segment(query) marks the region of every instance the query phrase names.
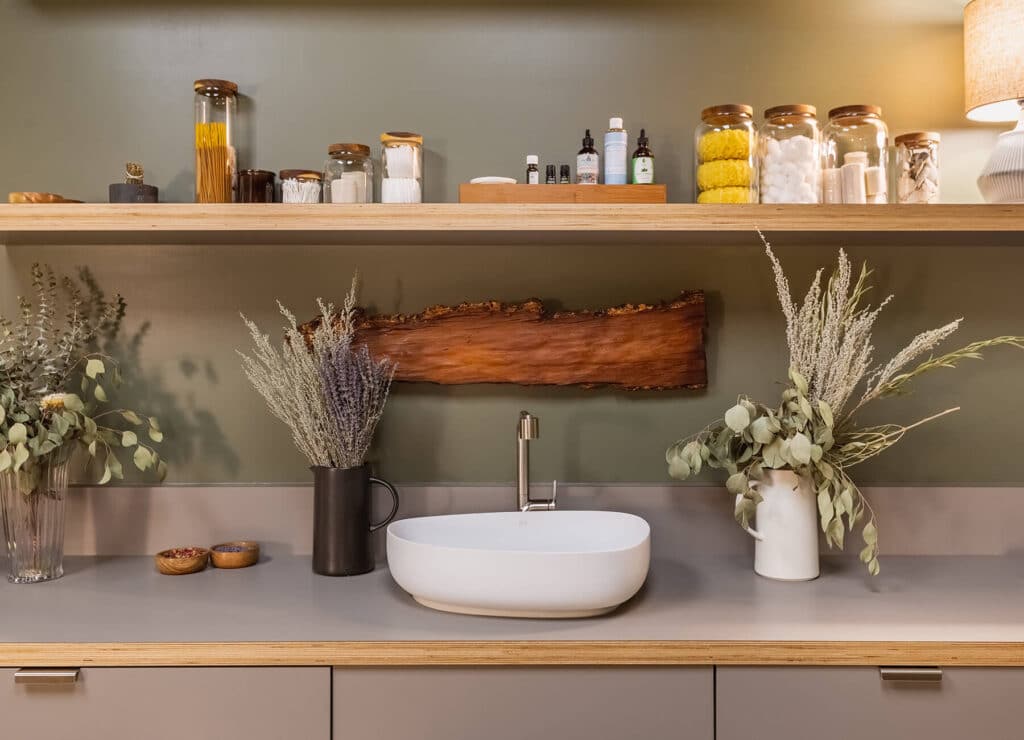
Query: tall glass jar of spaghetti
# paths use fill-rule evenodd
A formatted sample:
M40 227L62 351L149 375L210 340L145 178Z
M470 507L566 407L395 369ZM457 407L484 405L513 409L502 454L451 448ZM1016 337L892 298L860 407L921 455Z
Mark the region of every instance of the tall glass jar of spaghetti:
M194 82L195 99L194 106L195 121L196 183L195 203L229 203L233 201L237 160L234 142L237 114L237 85L230 81L214 79L201 79Z

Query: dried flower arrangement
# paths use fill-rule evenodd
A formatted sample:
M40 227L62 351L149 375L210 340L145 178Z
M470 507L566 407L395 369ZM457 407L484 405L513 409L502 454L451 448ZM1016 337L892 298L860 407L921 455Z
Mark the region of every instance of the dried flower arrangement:
M122 382L118 362L101 351L103 342L111 340L120 330L127 306L120 294L108 301L87 269L80 269L78 282L69 277L59 278L50 267L32 266L32 282L36 303L19 296L20 316L15 320L0 316L0 472L18 474L18 488L27 494L34 492L41 465L57 456L70 453L69 446L79 441L102 468L99 485L123 476L123 469L116 452L131 448L133 462L140 471L153 470L163 480L168 468L153 447L140 441L137 433L130 428L107 426L105 422L119 420L131 427L147 426L150 441L158 444L163 436L157 420L128 409L101 409L108 403L107 388L118 388ZM69 392L70 386L82 393Z
M365 347L355 347L357 278L353 280L342 309L333 320L320 321L309 342L305 339L293 314L279 302L278 307L287 322L283 344L278 350L254 322L242 316L255 345L252 356L239 352L246 376L265 400L271 412L290 428L295 445L313 467L354 468L364 463L376 428L386 403L396 366L386 358L375 360ZM325 320L335 315L335 306L318 299L317 306Z
M772 265L778 295L786 322L786 337L790 354L789 381L778 406L767 406L743 396L723 416L698 433L675 443L666 453L670 476L683 480L699 472L703 466L727 471L726 489L736 496L735 518L746 529L762 498L749 483L763 480L768 470L788 470L810 479L816 492L820 525L830 547L844 548L844 534L866 518L862 531L864 546L859 555L872 575L879 573L877 524L870 505L847 472L849 468L875 456L897 443L911 429L959 410L954 407L907 425L893 424L859 427L854 417L870 402L904 393L912 380L936 368L953 368L963 359L981 359L981 350L1005 344L1024 349L1024 337L1004 336L973 343L937 357L929 353L959 328L960 319L918 335L886 364L874 364L872 334L874 323L892 295L875 307L864 304L870 273L865 264L854 282L850 260L841 249L837 267L823 288L819 269L801 305L794 303L786 275L765 237L760 235ZM928 353L928 358L910 366Z

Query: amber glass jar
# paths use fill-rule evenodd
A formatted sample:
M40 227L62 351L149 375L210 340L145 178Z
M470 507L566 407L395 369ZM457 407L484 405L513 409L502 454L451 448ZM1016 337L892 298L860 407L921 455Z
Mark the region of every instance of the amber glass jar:
M753 118L753 109L748 105L729 104L710 107L702 110L701 121L695 132L695 189L697 203L757 203L758 199L757 130Z
M887 127L881 117L881 108L871 105L848 105L829 111L829 121L823 129L823 190L825 203L864 203L883 204L888 202L888 155L889 137Z
M237 113L237 84L226 80L210 79L201 79L194 82L195 165L196 186L195 201L199 203L227 203L234 201L234 194L237 159L234 142Z

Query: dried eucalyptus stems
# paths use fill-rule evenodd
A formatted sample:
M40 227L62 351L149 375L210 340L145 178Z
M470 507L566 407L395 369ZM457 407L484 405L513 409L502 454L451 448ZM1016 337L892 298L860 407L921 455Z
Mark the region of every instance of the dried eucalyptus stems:
M278 302L280 311L287 321L284 339L279 350L254 322L242 316L255 344L252 356L239 352L246 376L265 400L271 412L290 428L295 445L312 466L351 468L364 464L377 425L384 410L396 366L386 358L375 360L365 347L354 347L357 282L355 278L341 310L335 318L335 306L317 299L322 317L309 343L299 329L294 314Z
M1004 336L978 342L936 357L930 352L958 329L961 319L920 334L885 364L874 364L872 332L876 320L891 296L875 307L864 304L871 272L864 265L855 281L849 257L841 249L837 266L824 287L819 269L801 305L793 301L787 277L766 239L760 235L772 265L779 299L786 322L786 337L790 353L789 382L778 406L767 406L743 397L719 419L697 434L676 443L666 453L670 476L684 480L707 466L728 472L726 488L738 497L734 516L746 528L762 499L749 482L764 479L767 470L789 470L810 479L816 492L820 524L830 547L843 548L845 533L862 521L864 546L859 556L873 575L879 572L877 527L872 509L846 470L890 448L913 428L959 410L953 407L908 425L893 424L859 427L854 417L869 402L901 394L912 379L937 368L953 368L963 359L981 359L981 350L1005 344L1024 349L1024 337Z

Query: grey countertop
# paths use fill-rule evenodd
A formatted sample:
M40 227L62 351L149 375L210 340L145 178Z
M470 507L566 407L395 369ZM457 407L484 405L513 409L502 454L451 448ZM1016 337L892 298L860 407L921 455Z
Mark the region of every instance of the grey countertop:
M247 570L207 570L198 574L174 577L158 575L150 558L68 558L65 577L55 582L30 585L0 584L0 643L252 642L547 641L871 641L1024 642L1024 557L890 557L882 560L883 574L872 580L854 559L825 558L821 579L807 583L774 582L754 575L749 557L728 557L686 562L654 561L646 586L636 598L609 616L576 620L524 620L462 616L433 611L419 605L394 584L385 568L360 577L330 578L313 575L308 557L275 556Z

